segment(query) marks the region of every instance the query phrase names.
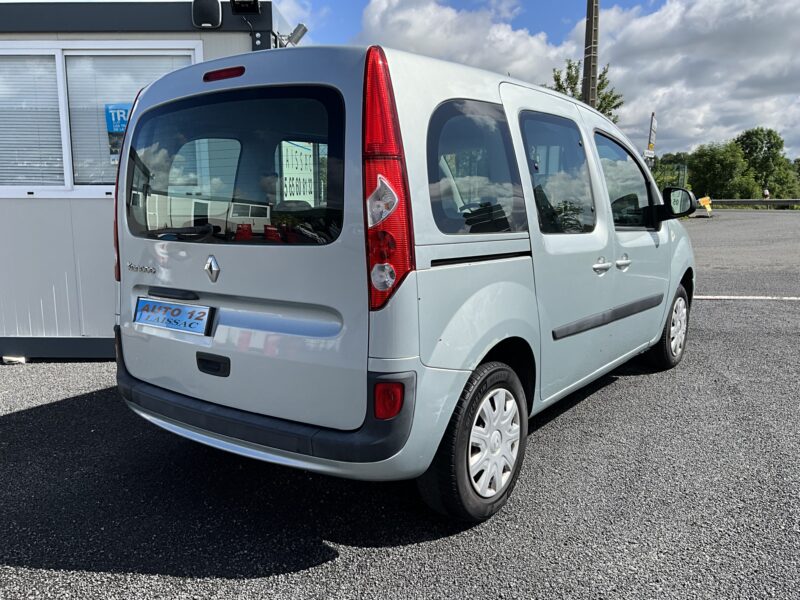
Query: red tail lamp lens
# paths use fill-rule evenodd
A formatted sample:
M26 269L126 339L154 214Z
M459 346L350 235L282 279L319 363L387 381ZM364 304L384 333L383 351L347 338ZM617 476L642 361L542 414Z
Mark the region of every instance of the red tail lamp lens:
M411 210L403 148L393 90L385 55L381 47L373 46L367 51L364 91L363 169L364 183L365 218L367 230L367 245L370 310L378 310L383 307L405 278L415 267L413 249Z
M404 385L398 382L380 382L375 384L374 397L375 418L382 420L387 420L397 416L401 410L403 405Z
M203 75L203 82L210 82L232 78L238 77L244 74L245 70L245 66L235 66L207 72Z
M383 230L371 230L368 232L369 240L369 247L371 264L388 262L395 253L397 249L397 244L395 239L390 232Z

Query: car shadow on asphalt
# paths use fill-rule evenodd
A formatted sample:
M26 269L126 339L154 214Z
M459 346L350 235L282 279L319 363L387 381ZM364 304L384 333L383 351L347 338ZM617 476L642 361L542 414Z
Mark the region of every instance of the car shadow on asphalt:
M338 544L354 547L390 547L433 540L460 532L466 528L437 518L421 504L413 482L371 483L344 480L285 468L217 451L163 431L132 414L119 397L115 387L0 416L0 564L42 569L151 574L185 577L254 578L303 570L336 559Z
M531 417L529 421L529 433L532 433L543 427L561 415L569 411L592 395L613 384L620 379L652 375L660 371L651 366L643 356L637 356L582 388L572 393Z
M244 579L301 571L338 558L337 545L353 547L392 547L434 540L464 531L471 525L447 522L422 505L413 482L378 483L353 481L304 472L233 455L207 447L163 431L134 415L119 397L115 386L0 417L0 564L42 569ZM625 366L574 393L531 418L529 428L531 434L626 374Z
M618 378L618 372L614 371L601 377L588 385L572 393L543 410L530 417L528 429L530 435L560 416L569 411L589 397L606 387L614 383Z

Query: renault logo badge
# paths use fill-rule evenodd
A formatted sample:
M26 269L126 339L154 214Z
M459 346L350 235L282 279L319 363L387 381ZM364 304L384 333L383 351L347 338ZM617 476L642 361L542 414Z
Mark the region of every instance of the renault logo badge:
M216 259L213 255L210 255L207 260L204 268L211 282L216 282L219 276L220 272L220 268L218 263Z

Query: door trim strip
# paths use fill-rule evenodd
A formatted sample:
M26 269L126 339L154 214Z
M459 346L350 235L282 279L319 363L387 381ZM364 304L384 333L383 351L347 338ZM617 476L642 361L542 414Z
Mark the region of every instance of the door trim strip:
M659 306L664 298L664 294L657 294L618 306L610 309L553 329L552 336L554 340L558 340L591 330L634 315Z
M530 250L515 252L480 255L465 256L439 259L432 259L430 263L432 267L471 263L478 262L482 262L513 258L522 257L527 257L532 256L532 252Z

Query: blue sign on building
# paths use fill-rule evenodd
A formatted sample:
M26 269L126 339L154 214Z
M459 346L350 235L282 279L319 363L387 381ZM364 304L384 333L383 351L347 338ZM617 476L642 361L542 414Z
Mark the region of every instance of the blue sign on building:
M112 164L117 164L123 138L132 104L128 103L105 104L105 113L109 143L110 158Z
M127 123L131 107L131 103L114 103L114 104L105 104L105 112L107 128L108 133L124 133Z

